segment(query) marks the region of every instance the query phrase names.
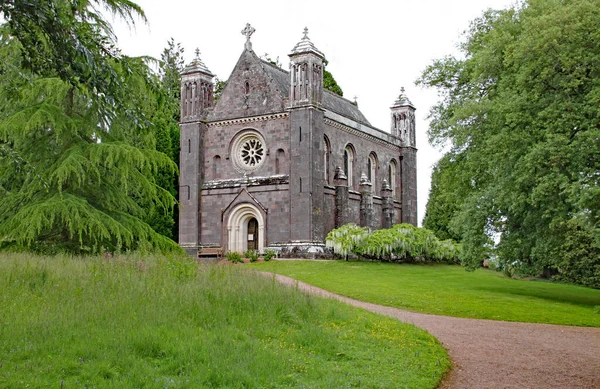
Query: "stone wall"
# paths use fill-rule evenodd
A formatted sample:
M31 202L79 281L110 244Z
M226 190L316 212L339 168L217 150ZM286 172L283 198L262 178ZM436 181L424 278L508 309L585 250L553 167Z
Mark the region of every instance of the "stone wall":
M246 189L258 204L254 204L260 209L264 208L266 215L265 241L266 245L289 241L290 234L289 209L289 193L287 184L273 184L275 185L242 186L224 188L206 189L202 191L202 211L201 240L203 245L219 245L227 249L226 227L227 223L227 211L238 204L236 201L242 189ZM246 198L239 202L249 202Z
M181 144L180 161L180 177L179 200L181 208L179 220L179 242L182 247L192 250L196 249L199 243L198 219L200 218L199 209L200 202L199 197L199 191L202 184L202 172L199 168L199 161L202 157L202 149L203 134L206 129L205 124L197 123L182 123L180 129L181 133L180 140Z
M211 121L261 115L277 112L285 112L286 106L286 101L279 91L276 83L265 71L265 66L270 66L261 61L253 51L245 50L240 57L232 73L227 81L227 84L215 106L214 114L208 117Z
M289 122L286 114L276 114L244 119L220 121L209 123L204 142L204 157L203 166L205 181L241 178L245 175L250 177L255 176L267 177L279 174L289 174ZM246 173L236 168L233 162L231 152L231 146L236 136L246 130L255 130L265 139L266 154L264 163L256 170L250 173ZM215 169L216 163L221 164Z
M335 188L331 186L325 186L324 191L324 225L325 237L327 233L335 228L335 192Z
M388 166L392 160L396 163L394 199L402 203L401 189L402 190L400 166L400 162L403 155L403 148L383 142L377 142L368 136L358 135L353 130L346 130L344 126L325 125L325 135L328 139L330 144L329 165L329 182L333 182L333 176L336 166L344 167L344 150L349 144L355 152L353 166L351 190L358 191L361 174L366 172L370 153L376 155L377 163L375 178L373 187L375 196L381 196L381 191L383 180L388 180ZM415 180L411 187L416 187L416 157L414 163L405 166L405 175L414 176ZM414 197L408 197L416 208L416 188ZM399 211L394 214L397 224L401 221ZM350 203L353 208L355 200L360 204L360 199L351 199ZM358 213L358 207L355 211L352 207L351 214ZM413 173L406 173L412 168Z
M418 222L417 207L417 182L416 163L417 165L416 155L417 149L410 147L402 149L402 155L403 157L401 162L402 178L401 182L402 188L402 205L401 222L413 224L413 225L417 226Z

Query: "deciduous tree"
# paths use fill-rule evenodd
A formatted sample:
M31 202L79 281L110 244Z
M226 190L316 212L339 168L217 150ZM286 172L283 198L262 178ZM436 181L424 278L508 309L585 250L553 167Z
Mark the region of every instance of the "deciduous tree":
M440 175L456 175L456 181L469 184L446 185L444 197L454 202L451 221L446 223L448 230L460 235L464 244L465 264L475 268L489 253L488 248L493 248L500 261L530 274L557 273L564 279L573 280L561 264L568 248L564 243L584 245L580 251L595 255L600 242L600 119L600 0L529 0L504 11L489 11L473 22L461 47L463 58L449 57L436 61L425 70L419 83L439 89L441 100L431 111L430 141L450 145L453 164L440 166ZM596 272L600 272L600 258L583 258ZM577 282L599 287L599 283L583 281L580 277ZM499 238L499 244L491 245L491 238ZM577 239L570 237L574 231L579 231Z

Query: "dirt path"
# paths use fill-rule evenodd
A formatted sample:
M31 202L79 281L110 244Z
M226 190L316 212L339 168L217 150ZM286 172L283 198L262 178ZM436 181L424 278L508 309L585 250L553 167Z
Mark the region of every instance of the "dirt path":
M341 296L281 275L275 275L276 279L284 284L297 286L301 290L314 294L335 299L377 313L392 317L404 322L411 323L430 332L446 347L453 362L453 369L439 388L467 388L471 389L496 388L557 388L564 389L587 388L600 389L600 328L592 328L468 319L409 312L394 308L364 302Z

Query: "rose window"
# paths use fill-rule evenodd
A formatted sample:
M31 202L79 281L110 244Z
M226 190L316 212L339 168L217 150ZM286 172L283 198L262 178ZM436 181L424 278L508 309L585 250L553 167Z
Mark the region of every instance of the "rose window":
M240 157L242 162L249 167L255 167L259 165L262 161L264 157L264 149L262 144L260 140L255 138L246 140L241 146L240 151Z
M267 150L264 139L257 131L251 130L244 130L234 138L231 148L234 164L239 171L244 173L251 172L258 169L264 163L267 156Z

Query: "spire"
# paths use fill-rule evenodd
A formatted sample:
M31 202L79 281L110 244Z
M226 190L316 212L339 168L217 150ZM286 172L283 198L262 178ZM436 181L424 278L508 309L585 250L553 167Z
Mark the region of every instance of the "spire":
M300 41L295 45L290 54L290 56L298 54L308 53L312 53L324 59L324 54L318 50L310 40L308 36L308 29L309 28L305 27L303 33L304 35Z
M195 51L196 57L192 61L185 69L183 73L184 74L195 73L200 72L212 77L214 76L200 58L200 51L197 47Z
M397 99L394 103L392 107L393 109L394 107L409 106L413 108L414 109L415 108L413 104L406 95L404 86L403 88L402 86L401 89L400 94Z
M246 50L252 51L252 44L250 40L252 34L256 31L248 22L245 27L241 32L246 38L245 47Z

